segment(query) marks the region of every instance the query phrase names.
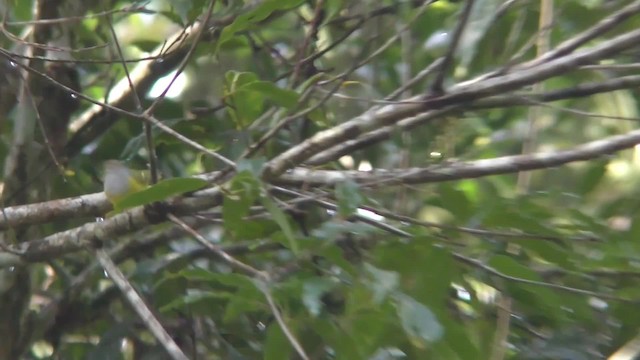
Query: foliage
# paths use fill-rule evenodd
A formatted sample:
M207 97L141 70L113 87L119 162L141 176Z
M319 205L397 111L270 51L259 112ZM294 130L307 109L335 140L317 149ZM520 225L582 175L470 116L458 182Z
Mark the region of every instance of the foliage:
M640 25L638 2L617 0L515 1L355 1L325 0L90 2L67 0L55 5L34 1L7 1L0 9L7 14L6 33L25 37L0 37L0 153L5 171L2 194L8 215L16 207L41 202L55 212L58 199L100 192L101 161L119 159L147 165L152 154L160 182L117 203L115 212L84 210L77 216L36 217L18 226L3 224L1 300L3 331L16 330L12 341L0 342L0 358L48 359L153 359L167 357L165 349L101 269L91 247L76 252L82 231L46 256L10 254L4 244L30 252L57 234L92 223L99 214L115 235L104 242L101 233L93 233L183 352L193 359L587 359L607 357L638 334L639 221L637 214L638 136L608 152L592 153L578 145L597 140L614 143L617 135L632 135L638 116L638 46L622 45L591 61L580 62L578 54L635 34ZM529 166L542 157L558 155L569 148L584 154L563 162ZM594 35L575 49L544 58L569 40L589 32ZM543 6L553 6L551 29L541 28L539 19ZM446 58L460 21L467 25L448 64ZM629 16L619 16L610 28L594 29L598 23L629 7ZM316 159L331 149L348 149L324 162ZM16 268L7 266L3 257L23 256ZM532 73L522 84L509 85L510 77ZM445 75L442 94L436 85L440 70ZM381 130L384 135L346 147ZM134 213L144 205L143 227ZM45 19L64 19L49 25L32 22ZM538 39L549 39L550 53L544 50ZM421 73L443 59L447 65ZM46 99L54 99L60 110L49 108ZM407 124L426 113L433 117Z

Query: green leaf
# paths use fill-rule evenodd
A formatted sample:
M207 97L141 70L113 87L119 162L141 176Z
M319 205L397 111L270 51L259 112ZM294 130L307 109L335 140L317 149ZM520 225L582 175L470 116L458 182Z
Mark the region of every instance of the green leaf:
M374 255L375 263L379 267L397 272L402 280L408 279L421 286L413 286L404 292L421 302L428 305L436 314L440 314L450 296L451 286L458 267L451 255L449 250L433 244L430 238L415 237L413 241L403 244L396 243L380 244L376 247Z
M548 262L553 263L566 268L571 266L571 258L567 252L566 249L555 243L539 239L534 238L530 239L526 239L517 242L524 248Z
M167 126L174 128L180 123L184 121L182 118L182 105L172 101L163 101L159 106L158 112L168 117L177 118L177 119L164 120L162 123ZM125 159L129 159L135 156L140 150L142 148L146 146L146 136L143 132L138 135L130 137L118 158ZM163 130L155 126L151 128L154 139L163 139L161 143L165 141L162 136L166 135ZM153 141L158 145L158 140Z
M181 278L174 276L176 274L171 274L171 275L164 277L155 285L153 290L154 294L155 305L161 308L165 305L183 297L187 290L187 283Z
M100 336L100 342L87 354L87 358L99 360L115 360L124 359L122 352L122 340L130 334L132 330L132 324L126 320L123 322L117 322L108 327L106 331Z
M396 301L397 313L401 321L402 327L409 338L414 345L420 348L425 347L427 343L435 342L441 338L444 332L443 328L429 308L418 302L413 298L406 295L398 295Z
M606 173L609 162L608 160L602 160L600 161L595 161L591 164L586 172L581 178L581 180L577 188L577 193L583 195L590 194L603 179Z
M327 0L325 4L325 9L327 14L326 17L325 21L327 21L338 15L344 5L344 0Z
M231 70L225 73L225 77L229 92L232 94L236 91L242 88L251 83L258 81L258 77L255 73L249 72L242 72Z
M391 343L392 341L389 332L390 328L389 324L395 323L395 319L392 306L386 306L374 311L370 310L362 311L358 312L351 320L350 324L351 332L351 340L359 356L353 357L349 359L370 359L369 355L379 348L381 344ZM397 328L393 325L394 333ZM346 359L346 357L341 358Z
M208 185L208 182L204 180L196 178L172 178L164 180L141 191L129 195L114 204L114 211L119 212L132 207L140 206L156 202L165 200L170 197L193 191L199 190Z
M174 11L162 11L158 13L161 14L174 23L181 26L185 26L184 19L178 14Z
M379 269L369 264L365 264L365 269L371 278L368 282L368 285L374 293L373 301L377 304L381 304L389 294L393 292L397 289L399 282L399 274L395 272Z
M159 13L163 15L175 23L181 26L185 26L185 24L189 23L196 19L198 15L202 14L204 10L205 0L173 0L170 3L170 7L171 11L163 11Z
M234 117L236 123L239 128L244 128L253 122L262 112L264 103L266 99L272 100L275 104L288 108L292 108L298 103L299 95L294 91L281 88L269 81L259 81L256 74L249 72L228 71L225 75L225 93L229 107L229 111Z
M295 254L299 253L299 249L295 235L285 213L282 211L268 195L261 197L262 203L264 207L268 210L271 215L273 219L280 227L283 232L288 243L289 248Z
M131 46L134 46L143 51L147 52L151 52L159 45L159 41L149 40L141 40L131 43Z
M236 292L229 302L225 310L223 319L226 323L250 312L257 311L264 311L267 307L264 302L265 302L263 293L255 286L243 287Z
M242 219L248 214L251 207L259 196L260 184L256 177L247 171L242 171L233 178L230 184L228 191L226 191L222 208L223 218L225 226L225 230L233 234L237 234L247 223Z
M356 211L358 207L362 204L363 198L359 190L359 186L354 182L350 180L346 180L336 185L335 194L338 201L338 211L341 216L346 217L353 215Z
M411 276L414 277L423 285L410 294L429 306L438 313L445 307L450 295L451 286L457 267L449 250L431 243L426 245L418 246L413 247L415 254L414 259L418 260Z
M345 234L349 233L355 236L366 236L380 231L378 229L368 224L346 221L337 220L335 221L331 221L325 222L319 227L313 230L312 235L315 237L324 241L333 241Z
M267 0L262 2L253 9L237 16L233 23L223 29L218 40L216 52L220 47L220 46L233 37L238 32L245 30L254 24L263 21L275 11L290 9L298 6L303 3L303 0Z
M25 21L28 20L32 20L31 16L33 15L32 7L34 3L31 1L13 0L9 3L10 5L8 8L12 10L17 20L21 20ZM6 11L6 7L2 6L3 11Z
M236 165L236 169L238 173L246 171L253 175L257 179L259 178L264 164L266 162L265 158L255 157L257 158L246 159L242 159L238 161Z
M237 127L242 129L251 124L259 115L263 111L264 96L261 92L252 91L246 88L246 85L259 81L256 74L249 72L228 71L225 75L225 95L228 106L229 113L233 117Z
M465 324L458 321L452 321L448 319L442 322L446 331L443 341L447 343L448 347L457 354L460 359L477 359L481 358L478 349L471 340L472 336L470 336L473 332L466 328Z
M316 277L304 282L303 289L302 300L309 313L316 318L320 313L324 305L322 301L322 296L335 286L335 282L327 278L318 278Z
M166 313L172 310L176 310L183 311L187 309L193 310L194 305L200 304L201 305L205 305L211 307L212 303L219 300L227 300L234 295L226 291L222 292L218 291L193 291L193 290L185 295L178 296L174 296L172 301L160 307L159 312Z
M292 108L298 103L299 97L298 93L292 90L283 89L275 85L274 83L266 81L256 81L246 85L241 88L243 90L250 90L258 92L267 98L279 105L286 108Z
M292 351L293 350L290 342L285 335L277 322L274 322L267 328L265 344L263 349L264 355L263 360L274 360L289 359Z
M205 7L208 3L208 1L204 0L190 0L187 2L191 3L191 7L187 13L186 19L189 23L195 20L205 12Z
M186 305L206 305L208 300L209 304L214 300L229 300L224 311L218 311L222 314L224 321L228 321L248 312L260 310L265 308L264 299L263 294L257 288L255 283L248 277L240 274L215 272L200 268L192 268L183 270L164 279L159 283L162 284L168 281L172 282L181 278L189 280L191 282L206 283L210 285L214 290L202 292L196 291L190 291L184 299L177 299L168 304L166 309L180 308ZM199 308L203 312L207 309ZM179 283L185 284L184 280Z
M563 313L562 306L563 303L558 295L548 288L542 285L530 284L511 280L507 280L506 285L511 295L517 300L529 306L537 312L546 317L552 318L556 321L564 320L567 315ZM504 255L497 255L490 260L489 265L503 274L511 277L543 283L543 280L536 272L521 264L512 258Z
M441 206L450 212L455 215L455 219L459 222L464 222L473 215L473 207L463 191L459 190L450 184L444 184L439 187L440 202Z
M502 2L501 0L480 0L475 2L470 14L468 23L460 39L460 44L458 48L460 53L461 63L465 67L469 65L474 58L478 45L488 30L495 21L496 12L495 9L499 7Z
M225 273L215 272L199 268L192 269L184 269L173 276L182 277L191 281L205 281L232 287L235 288L253 288L254 285L250 278L244 275L232 273Z
M501 255L497 255L492 258L489 264L496 270L506 275L522 279L537 281L541 280L536 272L523 265L522 265L512 258L507 256Z

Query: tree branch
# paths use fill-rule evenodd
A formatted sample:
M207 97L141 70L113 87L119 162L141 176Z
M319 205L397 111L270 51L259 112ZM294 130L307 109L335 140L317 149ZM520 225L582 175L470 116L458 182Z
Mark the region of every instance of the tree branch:
M583 144L572 149L547 153L536 153L528 155L517 155L463 162L445 163L423 168L363 171L315 170L303 168L296 168L276 179L271 183L275 185L308 186L333 186L345 180L352 180L369 187L386 186L396 184L420 184L473 178L560 166L567 163L592 159L632 147L640 143L640 129L625 134L613 136ZM0 251L0 267L13 266L23 261L16 262L20 255L25 255L24 261L39 261L62 255L67 252L78 251L107 236L120 235L139 229L150 223L142 208L135 208L99 223L89 223L77 228L54 234L39 240L33 240L19 246L8 246L4 251ZM49 202L5 208L5 216L0 221L0 230L20 225L35 224L73 215L74 217L94 215L99 211L105 211L109 206L103 193L97 193L74 198L56 200ZM167 202L167 206L177 215L190 214L219 205L222 200L218 187L197 192L188 197L177 198ZM204 178L217 176L218 171L200 176Z
M546 153L536 153L528 155L519 155L509 156L465 162L457 162L434 165L426 168L417 168L386 170L379 169L371 171L348 171L314 170L303 168L296 168L283 175L276 181L280 184L300 186L318 186L325 185L332 186L346 180L352 180L369 187L382 186L388 186L394 184L421 184L482 177L492 175L513 173L525 170L531 170L549 168L572 162L590 160L632 147L640 143L640 130L635 130L623 135L612 136L607 138L586 143L569 150Z
M127 301L136 312L147 328L154 336L160 345L164 347L170 357L175 360L189 360L186 356L180 349L173 339L166 331L158 320L149 309L140 296L104 250L102 249L96 249L95 255L105 271L120 290Z
M634 75L611 79L600 82L587 83L570 88L554 90L541 93L527 93L512 95L498 95L457 106L452 106L438 110L425 112L412 117L406 118L392 125L386 126L362 135L357 138L343 142L331 148L316 154L304 163L310 166L318 166L337 159L352 152L388 139L395 133L399 131L407 131L423 124L460 111L476 110L517 106L528 106L542 102L549 102L582 97L623 89L630 89L640 86L640 76Z
M640 30L634 30L584 51L553 60L535 67L484 80L478 82L470 81L453 86L445 95L434 98L416 97L409 99L409 103L379 107L375 107L355 118L332 128L320 132L303 142L282 153L266 163L263 169L262 176L267 181L272 180L288 170L300 164L314 155L333 146L355 138L367 132L396 123L402 119L429 110L440 109L444 107L463 104L478 99L517 89L573 70L581 65L590 64L626 49L636 46L640 40Z

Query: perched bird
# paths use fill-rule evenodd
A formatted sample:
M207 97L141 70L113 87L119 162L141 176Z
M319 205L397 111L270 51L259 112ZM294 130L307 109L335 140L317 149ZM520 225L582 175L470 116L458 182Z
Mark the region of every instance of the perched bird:
M148 172L144 171L130 169L120 161L116 160L107 160L104 164L104 192L108 200L113 204L130 194L140 191L146 188L148 184Z

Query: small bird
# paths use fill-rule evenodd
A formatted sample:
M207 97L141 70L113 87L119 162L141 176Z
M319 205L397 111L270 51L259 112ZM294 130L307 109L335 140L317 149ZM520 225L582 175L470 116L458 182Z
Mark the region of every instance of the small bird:
M120 161L116 160L107 160L104 164L104 192L108 200L113 204L119 201L128 195L145 189L148 184L148 172L144 171L130 169Z

